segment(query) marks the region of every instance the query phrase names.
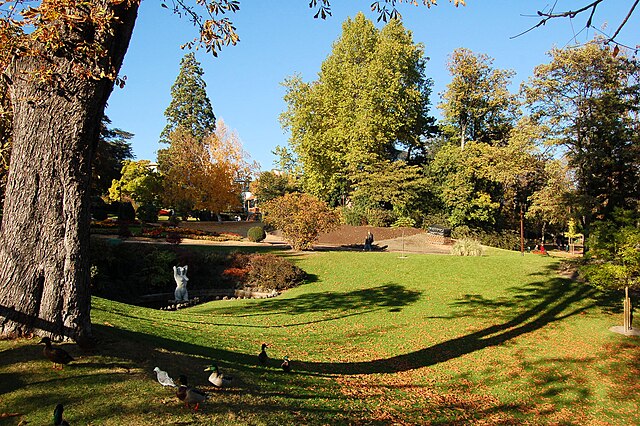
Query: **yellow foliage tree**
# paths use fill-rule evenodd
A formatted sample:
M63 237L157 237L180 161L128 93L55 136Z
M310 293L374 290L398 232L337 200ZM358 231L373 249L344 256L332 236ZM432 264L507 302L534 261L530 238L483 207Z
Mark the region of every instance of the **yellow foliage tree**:
M237 133L228 129L223 120L219 120L216 132L203 139L202 143L187 131L179 128L170 135L171 147L158 153L159 167L164 176L163 202L175 208L183 214L192 209L201 210L209 210L214 213L232 210L241 206L242 181L247 180L255 167L247 162L247 157Z

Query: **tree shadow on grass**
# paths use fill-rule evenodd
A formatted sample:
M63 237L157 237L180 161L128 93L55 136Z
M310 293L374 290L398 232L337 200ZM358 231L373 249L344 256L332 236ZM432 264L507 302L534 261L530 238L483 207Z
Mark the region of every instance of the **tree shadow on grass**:
M501 345L515 338L537 330L551 323L562 320L585 311L596 305L592 298L597 292L589 286L566 279L554 278L546 282L536 282L523 287L510 289L514 296L492 299L487 299L477 295L471 295L452 303L459 316L479 316L490 315L503 319L501 323L412 352L384 359L356 362L298 362L297 372L310 374L331 375L335 374L348 375L391 373L411 370L444 362L488 347ZM286 313L293 314L320 311L324 309L345 311L356 309L392 309L416 301L420 292L408 292L400 285L388 284L384 286L342 294L328 293L305 295L294 299L272 300L264 305L266 312L260 314ZM200 346L154 336L148 336L140 333L115 329L112 333L121 334L124 339L149 339L158 346L170 350L219 359L230 364L255 365L255 356ZM225 310L226 314L242 315L242 307Z
M501 345L517 337L537 330L551 323L562 320L585 311L597 305L594 300L584 301L595 296L596 292L592 287L566 279L554 278L546 282L533 283L524 287L512 289L515 296L489 300L479 296L469 297L453 304L466 309L459 311L460 316L474 315L478 312L495 316L497 308L504 309L504 321L472 333L457 337L417 351L388 358L369 361L340 363L305 363L304 367L311 372L343 374L360 374L391 373L435 365L488 347ZM514 317L514 310L519 311Z
M261 302L259 313L246 313L245 307L232 307L216 311L216 313L231 315L238 317L246 317L277 314L297 315L325 311L349 311L367 309L390 309L401 308L414 303L419 299L421 292L407 289L402 285L394 283L387 283L380 286L342 293L334 292L309 293L291 298L275 298Z
M391 312L400 312L402 308L418 301L421 295L420 291L408 290L399 284L389 283L381 286L342 293L331 292L311 293L292 298L276 298L265 300L260 300L260 312L247 313L246 306L236 306L221 309L214 307L209 311L201 309L192 314L194 320L179 318L174 321L186 324L192 323L198 324L200 315L206 316L208 325L215 325L248 328L285 328L311 324L358 316L364 314L387 309ZM223 315L238 318L243 318L281 314L294 316L320 312L336 312L317 320L289 322L275 325L231 323L216 323L209 313L217 315ZM142 316L133 316L123 311L118 314L142 320L149 320Z

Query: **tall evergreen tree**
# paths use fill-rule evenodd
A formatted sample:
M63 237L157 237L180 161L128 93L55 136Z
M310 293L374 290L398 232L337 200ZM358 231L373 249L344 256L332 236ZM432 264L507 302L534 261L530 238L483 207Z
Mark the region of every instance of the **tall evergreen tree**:
M167 119L167 123L160 136L160 141L164 143L170 143L170 134L179 128L191 134L196 140L201 141L215 130L215 123L216 119L209 99L206 92L206 84L203 78L203 71L193 52L189 52L183 57L179 73L171 89L172 99L164 114Z
M429 97L432 82L425 76L424 46L413 43L411 35L398 20L391 20L382 30L378 30L362 13L344 22L342 36L334 43L331 55L323 62L317 81L306 83L298 76L287 79L284 84L287 90L285 98L289 108L281 116L282 125L291 132L290 144L303 167L304 189L325 200L335 199L349 191L347 184L349 174L365 165L395 159L399 148L410 148L420 144L422 138L431 128L433 121L428 115Z
M96 195L100 196L108 193L109 188L113 180L118 180L121 176L121 171L124 160L130 160L134 158L130 141L134 134L117 128L110 128L111 120L105 115L102 120L100 134L92 170L92 195Z

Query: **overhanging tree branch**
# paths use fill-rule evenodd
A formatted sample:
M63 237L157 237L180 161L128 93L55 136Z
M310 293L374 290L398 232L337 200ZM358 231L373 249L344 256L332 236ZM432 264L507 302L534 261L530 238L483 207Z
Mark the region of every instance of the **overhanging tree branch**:
M513 39L519 37L535 29L545 25L549 21L553 19L564 18L572 19L585 12L590 12L586 22L584 28L591 28L598 29L593 27L593 20L597 7L605 0L595 0L577 9L560 12L553 12L555 6L548 12L537 11L537 16L541 17L540 21L535 25L520 33L509 38ZM635 0L629 9L625 17L615 31L612 36L606 36L606 43L610 43L633 50L636 50L619 42L616 39L622 29L627 23L629 19L634 12L640 0Z

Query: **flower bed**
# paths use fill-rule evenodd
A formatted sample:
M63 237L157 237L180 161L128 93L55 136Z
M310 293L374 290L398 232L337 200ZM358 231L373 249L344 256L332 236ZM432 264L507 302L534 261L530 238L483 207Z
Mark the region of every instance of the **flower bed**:
M141 236L151 238L166 238L168 233L174 233L178 235L182 238L186 238L199 240L220 241L240 241L244 238L238 234L230 233L224 233L208 232L195 229L178 227L162 226L147 229L143 229Z

